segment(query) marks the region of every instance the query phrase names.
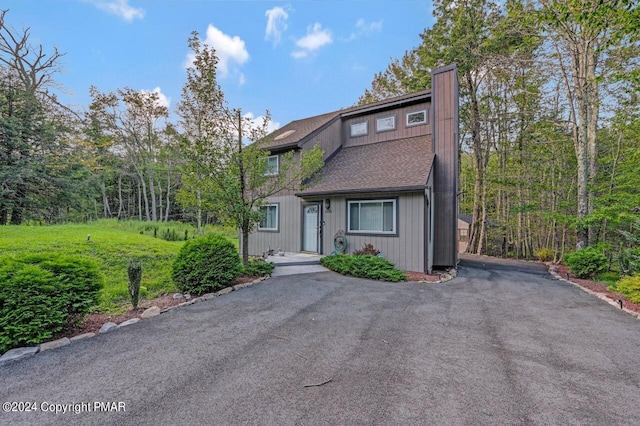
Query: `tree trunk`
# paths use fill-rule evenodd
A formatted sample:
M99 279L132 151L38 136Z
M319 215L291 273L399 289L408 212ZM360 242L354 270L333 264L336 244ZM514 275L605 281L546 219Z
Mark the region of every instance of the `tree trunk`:
M122 174L119 174L118 179L118 199L119 203L118 210L117 219L120 220L121 218L123 208L122 187Z
M246 208L245 198L246 200L246 187L244 166L242 154L242 121L241 110L238 110L238 156L239 176L239 180L241 192L241 199L244 207ZM243 265L247 266L249 256L248 249L249 233L250 229L248 217L249 212L243 211L242 213L244 217L242 221L242 257Z
M170 197L171 181L170 176L171 178L171 173L167 173L167 183L166 202L165 221L166 223L169 219L170 207Z
M103 203L103 210L104 218L108 218L111 217L111 211L109 206L108 197L106 191L106 186L103 180L101 183L101 188Z
M196 191L197 203L196 215L197 225L197 231L198 235L202 235L202 204L201 191L199 187Z
M150 192L149 196L151 199L151 219L153 222L157 222L157 205L154 180L154 175L153 171L150 167L147 171L147 173L149 180L149 192Z
M482 197L484 192L483 171L483 153L481 145L480 122L480 115L477 97L477 89L473 82L473 79L470 72L466 72L465 76L469 90L472 113L472 127L471 131L476 164L473 207L473 216L467 253L478 253L478 247L481 246L480 239L480 229L481 225L480 220Z

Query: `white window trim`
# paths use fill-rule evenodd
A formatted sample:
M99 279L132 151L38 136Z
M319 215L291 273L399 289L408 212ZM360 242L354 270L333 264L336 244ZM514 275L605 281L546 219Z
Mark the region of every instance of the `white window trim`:
M427 110L425 109L423 110L413 111L406 114L406 127L417 126L417 125L426 124L427 122ZM418 113L424 113L424 120L420 122L409 123L409 116L413 114L417 114Z
M391 116L387 116L379 118L376 121L376 132L378 133L396 130L397 128L396 121L396 117L397 116L393 115ZM380 123L384 123L385 121L391 119L392 119L393 123L392 127L389 127L381 129L380 127Z
M267 170L265 170L265 176L274 176L279 174L279 155L275 154L277 155L270 155L267 160ZM272 158L276 158L276 166L275 171L266 171L269 170L268 166L269 162L269 158L270 160Z
M364 122L354 123L350 124L350 137L359 137L368 135L368 122L366 121ZM354 128L358 129L359 128L363 126L364 128L364 132L362 133L355 133L354 135Z
M279 229L279 204L275 203L273 204L267 204L260 206L260 210L262 208L275 207L275 228L271 228L261 227L260 223L262 222L261 220L259 224L258 222L258 230L261 231L278 231Z
M398 226L397 219L398 221L397 210L397 199L391 198L393 199L372 199L350 200L347 201L347 232L351 234L369 234L392 235L397 235L398 231ZM351 210L350 208L351 204L374 203L382 203L386 202L393 202L393 231L383 231L361 230L353 230L350 228L351 224Z

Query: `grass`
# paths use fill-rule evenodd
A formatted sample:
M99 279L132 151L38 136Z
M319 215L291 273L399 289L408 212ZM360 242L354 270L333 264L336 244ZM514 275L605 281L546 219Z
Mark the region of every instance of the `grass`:
M108 313L120 313L129 307L127 267L130 258L136 258L142 263L143 271L140 294L141 298L152 298L177 291L171 279L171 265L184 240L185 230L190 238L195 235L195 227L177 222L162 224L134 221L101 220L93 223L45 226L0 226L0 253L11 256L17 254L51 252L86 256L96 261L105 277L105 285L102 289L98 311ZM219 227L207 226L204 233L221 232L238 246L238 241L234 231ZM168 229L173 229L175 234L183 236L181 241L166 241L159 237ZM154 230L158 237L154 238Z

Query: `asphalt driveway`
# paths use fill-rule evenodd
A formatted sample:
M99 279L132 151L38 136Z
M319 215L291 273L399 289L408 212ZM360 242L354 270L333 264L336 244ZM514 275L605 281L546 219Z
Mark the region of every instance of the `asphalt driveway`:
M275 278L218 298L173 311L137 324L0 367L0 402L34 402L37 412L0 413L0 424L93 424L134 425L181 424L337 425L438 424L583 424L606 425L638 424L640 413L640 321L565 283L552 280L538 264L481 260L463 260L458 278L445 284L386 283L343 277L331 272ZM120 407L120 411L98 412L94 403L103 402L102 408ZM41 410L57 407L73 411L55 414ZM91 405L92 412L73 413L86 409L80 403Z

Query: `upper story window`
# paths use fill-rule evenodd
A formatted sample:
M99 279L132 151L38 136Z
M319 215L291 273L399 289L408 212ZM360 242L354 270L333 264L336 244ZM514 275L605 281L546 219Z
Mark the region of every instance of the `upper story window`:
M264 174L267 175L277 175L279 172L279 159L278 155L272 155L268 157L267 161L267 165L266 165Z
M427 110L421 110L407 113L406 118L406 126L408 127L427 123Z
M368 134L368 122L364 122L358 123L354 123L350 125L350 136L353 137L363 136Z
M395 130L396 128L396 117L394 116L388 116L390 117L385 117L377 119L376 122L376 130L377 132L381 132Z

